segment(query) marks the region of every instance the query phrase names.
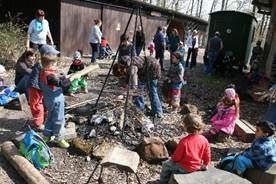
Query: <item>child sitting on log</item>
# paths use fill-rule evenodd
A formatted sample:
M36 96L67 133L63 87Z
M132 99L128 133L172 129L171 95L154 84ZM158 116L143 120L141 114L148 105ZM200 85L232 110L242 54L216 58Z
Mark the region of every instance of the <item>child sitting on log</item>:
M70 84L70 80L74 79L61 78L58 74L56 67L57 57L53 56L42 56L41 62L43 67L39 73L40 79L40 85L42 92L45 106L48 110L48 114L45 123L45 127L43 133L45 141L46 142L52 141L54 137L54 141L62 148L68 148L70 145L63 138L61 134L61 130L64 126L65 122L64 111L64 98L63 93L62 86L66 86Z
M184 174L194 172L194 171L205 170L207 169L211 159L211 155L210 146L207 139L203 136L201 134L202 129L204 125L202 121L201 117L195 114L188 114L184 120L184 126L189 135L181 139L171 159L163 162L160 177L160 184L169 184L170 174Z
M235 127L236 121L239 117L239 103L236 98L237 98L235 90L232 88L226 88L225 90L225 94L222 100L218 103L217 107L216 112L212 117L211 120L212 124L210 129L202 134L203 135L208 139L217 139L219 135L232 135Z
M87 85L86 76L83 76L78 79L74 79L70 84L68 91L68 95L70 96L74 96L74 93L79 89L81 89L84 93L88 93ZM73 58L72 64L70 66L68 73L68 75L72 73L75 73L84 69L85 68L84 61L83 63L81 59L82 55L82 52L79 50L74 53Z
M256 126L255 137L256 137L252 144L250 148L247 149L237 157L234 163L234 165L233 172L239 175L243 175L243 174L247 168L256 168L260 169L265 170L269 169L272 165L276 163L276 144L274 138L273 139L274 131L275 127L274 127L273 123L272 123L268 121L260 121Z

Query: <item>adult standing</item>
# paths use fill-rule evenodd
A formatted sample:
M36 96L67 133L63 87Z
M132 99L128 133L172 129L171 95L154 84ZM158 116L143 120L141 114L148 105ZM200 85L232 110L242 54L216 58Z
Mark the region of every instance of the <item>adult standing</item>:
M192 54L190 68L191 69L195 67L196 67L197 60L198 50L198 31L194 30L192 36Z
M220 39L220 34L217 30L217 32L215 32L215 36L210 39L208 45L208 62L207 73L209 73L213 74L214 72L214 67L215 63L217 60L219 52L223 49L223 42L221 38Z
M164 35L162 26L158 26L157 31L154 37L154 40L153 41L155 45L156 53L155 58L158 59L159 59L159 63L162 71L164 71L163 63L164 59L164 54L166 43L165 39L165 35Z
M94 20L94 24L91 28L91 31L89 37L89 42L91 46L92 50L91 64L92 63L96 63L96 60L99 54L100 46L101 41L102 33L100 29L101 24L102 24L101 20L97 19Z
M192 34L190 34L187 38L186 44L188 48L186 62L185 67L188 68L189 66L189 62L192 51L192 40L193 42Z
M275 100L273 103L272 101L272 99L270 103L270 104L264 116L264 120L272 122L276 127L276 104ZM274 91L276 91L276 84L275 84L268 90L272 92L271 93Z
M143 47L145 44L145 36L142 30L142 27L140 26L138 26L135 36L136 36L136 40L135 40L136 42L135 43L136 55L139 56Z
M51 45L55 45L54 44L50 30L48 21L45 18L45 13L43 10L39 9L36 12L36 18L31 21L29 25L27 35L26 48L32 48L36 50L40 49L41 46L47 44L47 37L49 38L50 42Z
M173 53L177 50L178 46L178 45L180 42L179 34L176 28L174 28L168 38L169 44L170 58L172 57L172 53Z

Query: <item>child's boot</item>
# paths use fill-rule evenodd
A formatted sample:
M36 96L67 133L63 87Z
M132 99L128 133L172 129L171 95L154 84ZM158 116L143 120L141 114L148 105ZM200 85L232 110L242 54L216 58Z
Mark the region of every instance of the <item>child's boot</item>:
M59 141L57 141L58 146L62 148L69 148L70 146L70 144L66 141L63 139Z

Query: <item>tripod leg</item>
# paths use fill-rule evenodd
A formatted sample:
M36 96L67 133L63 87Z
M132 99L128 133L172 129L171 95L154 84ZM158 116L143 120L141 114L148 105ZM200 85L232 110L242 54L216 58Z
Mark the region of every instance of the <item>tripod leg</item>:
M140 179L137 174L136 172L135 174L136 178L139 184L141 184Z
M103 183L103 181L101 177L103 170L103 166L101 166L100 174L97 181L100 183Z
M87 182L85 183L88 184L89 183L94 174L100 163L101 162L98 162L91 174Z

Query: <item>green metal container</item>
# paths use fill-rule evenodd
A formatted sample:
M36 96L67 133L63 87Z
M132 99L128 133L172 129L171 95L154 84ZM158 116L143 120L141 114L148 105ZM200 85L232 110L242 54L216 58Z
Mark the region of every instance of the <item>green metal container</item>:
M251 55L252 45L251 45L253 40L255 29L256 23L256 19L253 15L246 13L235 11L216 11L218 12L213 12L209 14L208 39L208 44L209 39L213 37L216 31L219 31L221 35L221 39L223 40L224 48L225 53L231 51L235 58L235 62L241 66L248 62Z

